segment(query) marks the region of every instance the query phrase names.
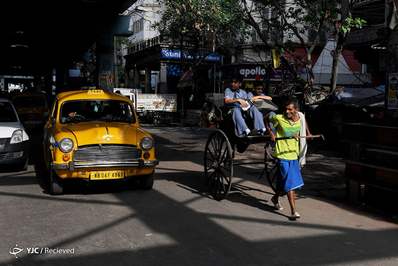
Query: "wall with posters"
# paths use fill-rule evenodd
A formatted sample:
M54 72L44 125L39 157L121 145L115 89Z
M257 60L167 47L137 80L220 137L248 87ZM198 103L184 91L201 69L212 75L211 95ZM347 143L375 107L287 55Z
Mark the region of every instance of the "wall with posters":
M137 112L141 112L145 110L150 111L155 111L176 112L177 110L177 95L175 94L146 94L138 93L137 96Z

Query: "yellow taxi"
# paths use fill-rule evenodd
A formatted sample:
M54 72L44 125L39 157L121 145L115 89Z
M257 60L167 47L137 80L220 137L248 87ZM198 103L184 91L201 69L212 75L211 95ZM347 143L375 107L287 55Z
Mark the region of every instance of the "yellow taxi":
M50 174L50 194L63 194L63 184L66 179L83 179L89 182L97 182L103 180L138 180L141 187L148 190L153 186L155 174L155 166L160 163L155 157L155 144L151 135L140 127L132 102L127 98L119 94L111 93L96 89L64 92L57 95L44 130L44 139L43 143L45 164Z
M13 96L12 101L17 111L19 117L24 126L26 130L35 129L42 129L48 117L49 108L48 107L45 94L39 93L32 93L28 92L28 93L17 94Z

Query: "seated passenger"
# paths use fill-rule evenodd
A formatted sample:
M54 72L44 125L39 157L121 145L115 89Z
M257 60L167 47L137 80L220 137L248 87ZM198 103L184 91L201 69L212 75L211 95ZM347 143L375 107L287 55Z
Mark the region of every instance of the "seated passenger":
M253 84L253 91L248 93L248 97L254 102L262 101L264 100L268 101L272 101L272 97L268 96L266 96L263 92L263 83L260 81L255 81ZM274 104L272 102L268 102L265 106L266 112L260 111L264 114L264 118L267 117L276 115L276 113L275 113L278 109L278 107ZM275 129L272 123L269 123L270 128L275 135Z
M242 85L243 79L241 75L235 75L232 77L231 88L226 89L224 93L224 99L225 105L231 108L233 122L238 132L239 137L244 137L250 135L254 135L256 131L258 135L263 135L266 131L262 115L255 106L248 107L253 104L250 99L249 100L247 94L244 90L240 88ZM243 117L247 115L253 120L254 124L254 128L253 132L249 129ZM249 108L249 109L245 110L243 109Z
M265 100L272 101L272 97L268 96L266 96L263 92L263 85L261 81L255 81L253 84L253 91L247 93L249 99L250 98L252 102L256 102L261 100Z

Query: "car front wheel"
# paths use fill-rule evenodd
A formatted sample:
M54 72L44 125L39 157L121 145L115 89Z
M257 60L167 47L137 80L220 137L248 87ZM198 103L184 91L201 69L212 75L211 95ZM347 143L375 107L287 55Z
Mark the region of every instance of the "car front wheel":
M28 167L28 159L25 160L25 161L17 166L19 172L20 171L26 171Z
M151 174L147 175L141 177L139 183L140 183L140 187L145 190L151 190L153 186L154 182L155 174L155 170L153 170L153 172Z
M62 179L56 174L55 169L54 171L50 165L50 194L53 195L59 195L63 194L63 179Z

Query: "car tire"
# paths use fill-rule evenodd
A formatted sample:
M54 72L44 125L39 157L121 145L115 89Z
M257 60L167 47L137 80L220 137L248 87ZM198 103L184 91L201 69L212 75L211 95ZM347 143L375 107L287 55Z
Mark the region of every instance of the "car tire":
M56 174L55 169L54 171L50 165L50 194L53 195L59 195L63 194L63 179L62 179Z
M26 171L28 167L28 160L27 158L25 162L18 165L17 168L18 166L18 171Z
M151 190L153 186L155 177L155 170L153 170L153 172L151 174L147 175L141 177L139 181L140 188L144 190Z

